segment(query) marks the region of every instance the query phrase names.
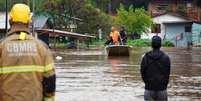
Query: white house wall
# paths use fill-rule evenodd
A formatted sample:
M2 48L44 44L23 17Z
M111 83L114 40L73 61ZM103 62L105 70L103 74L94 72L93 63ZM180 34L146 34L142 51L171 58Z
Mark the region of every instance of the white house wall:
M5 15L7 14L3 13L0 13L0 29L5 29L5 20L6 16ZM8 20L7 25L8 23L8 28L10 28L10 25ZM9 15L8 18L9 20Z
M193 35L192 40L193 40L193 44L196 45L201 43L201 24L194 23L192 26L192 31Z

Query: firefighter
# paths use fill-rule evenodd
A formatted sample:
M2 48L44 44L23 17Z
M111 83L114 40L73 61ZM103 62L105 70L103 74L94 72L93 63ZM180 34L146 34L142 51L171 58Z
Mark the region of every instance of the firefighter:
M10 18L11 30L7 33L6 38L1 41L0 46L0 101L54 101L56 75L55 77L54 64L53 59L49 49L45 46L43 42L38 40L31 36L31 33L29 29L29 23L31 19L30 14L30 9L27 5L23 4L15 4L12 8L10 14Z
M110 36L112 39L114 45L119 45L119 41L120 35L116 28L114 27L111 28L112 32L111 31Z
M108 37L107 38L107 42L106 40L105 45L119 45L120 35L116 28L113 26L111 27L111 31Z

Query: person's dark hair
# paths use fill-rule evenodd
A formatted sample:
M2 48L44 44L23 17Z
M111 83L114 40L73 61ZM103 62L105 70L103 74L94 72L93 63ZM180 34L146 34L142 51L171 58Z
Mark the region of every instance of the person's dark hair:
M121 30L125 30L125 26L122 25L121 28Z
M157 36L153 36L152 39L152 48L155 49L160 49L161 47L161 42L162 40L159 36L155 35Z

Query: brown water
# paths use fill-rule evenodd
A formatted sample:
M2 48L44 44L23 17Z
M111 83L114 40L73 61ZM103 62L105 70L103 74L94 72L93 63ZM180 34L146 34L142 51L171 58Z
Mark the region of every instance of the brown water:
M140 66L139 64L143 53L151 49L145 48L134 48L132 54L131 58L120 57L122 58L108 58L104 53L103 49L99 50L65 50L61 50L54 52L55 56L61 56L64 58L61 60L56 60L57 83L57 87L56 100L59 101L143 101L144 84L141 79L140 72ZM197 48L189 51L183 48L166 48L162 49L170 56L172 62L171 79L168 89L169 97L169 101L201 101L201 48Z

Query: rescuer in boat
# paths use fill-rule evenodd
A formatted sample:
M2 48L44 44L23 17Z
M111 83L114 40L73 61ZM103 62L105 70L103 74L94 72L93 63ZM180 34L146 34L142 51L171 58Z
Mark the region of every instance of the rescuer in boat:
M120 34L119 33L117 29L116 27L115 29L114 25L112 28L111 26L111 32L109 37L105 44L106 45L112 44L113 45L119 45Z
M120 34L120 38L122 45L126 45L127 39L127 33L124 26L121 26Z
M23 4L15 4L12 8L10 14L10 18L11 30L7 34L6 38L0 42L0 101L54 101L55 89L55 82L56 78L55 75L53 58L51 53L47 46L42 42L36 39L30 35L31 33L29 29L29 23L31 19L30 14L30 9L27 5Z

